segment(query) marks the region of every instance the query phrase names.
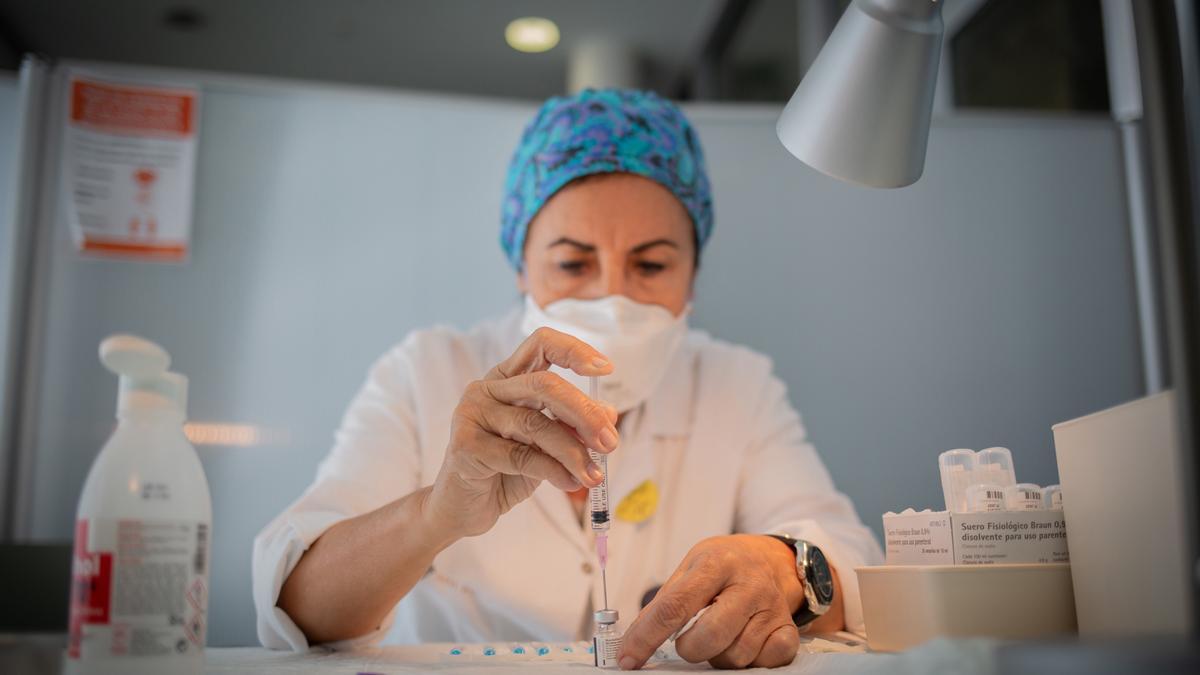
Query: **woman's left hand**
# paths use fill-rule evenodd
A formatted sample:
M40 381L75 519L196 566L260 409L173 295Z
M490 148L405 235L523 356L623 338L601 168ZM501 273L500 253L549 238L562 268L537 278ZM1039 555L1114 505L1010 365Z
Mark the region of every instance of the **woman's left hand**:
M704 607L712 605L674 644L680 657L692 663L707 661L715 668L774 667L791 664L799 645L799 634L791 616L804 601L803 586L796 569L795 557L781 541L763 535L732 535L708 538L695 545L648 605L643 609L625 634L619 662L623 669L637 668L643 665L656 649Z

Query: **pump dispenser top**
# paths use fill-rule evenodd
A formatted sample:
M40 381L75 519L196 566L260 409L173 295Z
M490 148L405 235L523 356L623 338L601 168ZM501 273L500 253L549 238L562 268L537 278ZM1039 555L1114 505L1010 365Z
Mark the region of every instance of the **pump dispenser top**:
M170 356L162 347L148 340L129 334L117 334L109 337L100 344L99 357L105 367L119 376L119 389L117 411L118 418L144 411L165 411L175 413L182 417L186 414L186 405L188 380L184 375L167 370L170 364Z

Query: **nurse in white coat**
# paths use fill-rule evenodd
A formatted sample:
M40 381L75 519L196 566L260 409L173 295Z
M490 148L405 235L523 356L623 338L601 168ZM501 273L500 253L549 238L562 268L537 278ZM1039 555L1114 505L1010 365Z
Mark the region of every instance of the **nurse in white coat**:
M836 490L767 358L686 327L699 255L712 230L712 203L699 140L678 107L650 93L605 89L548 101L526 129L510 167L502 216L502 245L515 268L525 307L464 332L441 328L415 332L377 361L350 407L312 486L256 537L252 569L259 638L267 647L300 649L318 643L346 646L384 642L560 641L590 638L592 611L603 606L598 568L583 500L602 475L585 449L607 452L613 520L608 569L609 603L629 624L620 658L622 668L639 668L667 638L705 606L713 605L675 644L680 657L721 667L785 666L797 653L799 631L863 630L854 566L879 562L880 549L846 497ZM805 545L821 549L833 575L832 600L807 590L795 552ZM601 376L601 401L590 399L579 386L587 376Z

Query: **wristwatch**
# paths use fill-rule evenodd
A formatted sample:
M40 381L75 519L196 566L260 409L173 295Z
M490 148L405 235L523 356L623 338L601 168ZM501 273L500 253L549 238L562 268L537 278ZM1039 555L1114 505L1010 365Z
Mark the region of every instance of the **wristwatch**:
M804 540L799 540L785 534L768 534L772 537L790 546L795 553L797 571L803 582L806 601L793 616L793 621L798 628L802 629L822 615L829 611L834 601L835 591L831 570L823 553L818 547Z

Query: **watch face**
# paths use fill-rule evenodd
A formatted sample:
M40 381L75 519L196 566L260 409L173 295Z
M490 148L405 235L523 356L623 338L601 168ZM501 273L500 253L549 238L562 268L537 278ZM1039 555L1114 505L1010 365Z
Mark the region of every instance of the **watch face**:
M813 547L809 553L810 582L822 604L827 604L832 601L834 593L834 586L831 572L823 553L817 548Z

